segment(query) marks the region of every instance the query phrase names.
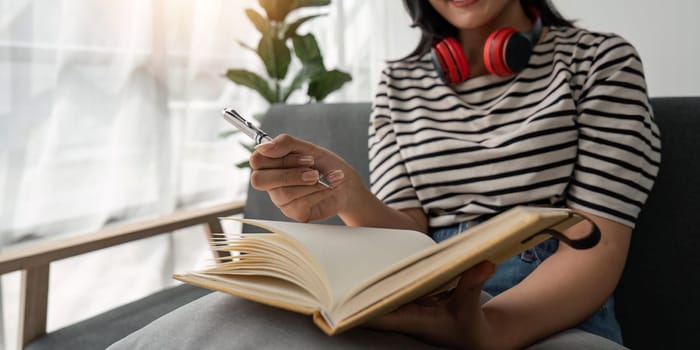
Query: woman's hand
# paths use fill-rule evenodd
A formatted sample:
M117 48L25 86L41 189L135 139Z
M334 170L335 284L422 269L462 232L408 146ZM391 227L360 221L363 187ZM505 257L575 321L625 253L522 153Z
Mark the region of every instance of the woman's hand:
M324 219L337 214L348 207L348 198L351 194L351 188L358 186L365 188L355 170L345 161L335 154L321 147L285 134L275 137L273 142L259 145L250 158L250 164L253 171L251 175L251 186L256 189L267 191L272 201L286 216L301 222L306 222ZM324 174L334 188L329 189L318 183L320 174Z
M366 326L377 329L405 333L424 340L429 343L456 348L483 349L495 347L492 342L496 340L483 313L480 300L483 283L495 273L495 265L489 262L482 262L463 273L457 287L447 295L427 297L410 304L405 305L394 311L369 322Z
M465 272L455 292L442 300L415 303L407 305L370 323L372 327L408 333L432 343L459 348L522 348L578 324L601 307L612 293L623 271L631 237L631 227L582 210L584 215L593 220L601 231L601 241L592 249L578 250L561 243L556 252L543 261L535 270L522 281L482 305L479 304L479 294L483 283L494 270L492 263L483 263ZM588 234L590 227L588 223L581 223L571 227L564 232L566 236L579 238Z

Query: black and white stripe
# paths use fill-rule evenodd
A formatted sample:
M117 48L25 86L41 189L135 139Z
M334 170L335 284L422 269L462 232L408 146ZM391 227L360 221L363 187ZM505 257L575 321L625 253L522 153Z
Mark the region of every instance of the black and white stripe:
M641 61L636 51L628 42L616 35L596 33L576 28L552 28L535 48L527 68L515 77L480 76L455 86L448 86L441 82L428 57L389 64L383 72L374 103L369 132L370 178L372 191L387 204L398 209L421 208L429 215L431 227L440 227L471 220L480 220L515 205L528 204L564 205L583 210L632 226L653 184L660 162L660 138L647 96Z

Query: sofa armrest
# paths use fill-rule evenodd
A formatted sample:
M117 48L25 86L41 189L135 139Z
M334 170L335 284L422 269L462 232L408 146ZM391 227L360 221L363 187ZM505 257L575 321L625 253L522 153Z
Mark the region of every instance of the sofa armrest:
M212 207L178 212L162 217L106 228L96 232L63 239L46 241L23 247L0 254L0 275L15 271L22 271L20 297L19 337L18 342L20 350L32 340L46 333L47 304L50 267L51 262L98 250L116 245L146 238L184 228L199 225L204 225L208 240L212 240L212 233L222 232L220 217L243 213L244 202L238 201Z

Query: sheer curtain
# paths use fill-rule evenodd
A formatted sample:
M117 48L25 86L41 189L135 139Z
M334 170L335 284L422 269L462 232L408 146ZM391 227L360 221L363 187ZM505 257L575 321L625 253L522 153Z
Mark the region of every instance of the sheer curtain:
M346 101L371 101L382 70L387 60L401 58L410 52L419 40L419 30L410 28L411 21L403 7L402 1L333 0L328 16L318 21L312 22L309 28L317 37L329 66L338 66L347 71L353 76L353 82L328 98L329 101L341 100Z
M2 161L0 189L2 193L0 229L5 244L33 236L51 236L66 232L95 230L111 220L170 212L176 207L190 204L199 199L219 200L237 195L240 189L231 178L235 170L229 166L234 160L233 143L215 137L224 125L217 117L219 108L237 99L253 101L249 108L260 108L262 104L249 91L232 89L221 76L228 66L249 64L250 57L236 55L233 37L251 35L241 12L245 1L81 1L7 1L3 2L0 55L4 56L0 88L6 102L2 108Z
M0 250L37 240L93 231L112 223L165 214L183 208L243 198L249 173L232 165L248 156L235 137L223 139L217 135L229 128L218 115L222 107L233 105L249 116L268 107L253 91L229 83L222 75L228 68L242 67L263 73L263 67L254 55L238 46L234 40L257 44L258 34L243 13L244 7L260 8L255 0L0 0L0 199ZM49 331L173 284L170 278L173 269L189 269L207 253L201 235L194 235L201 242L193 245L191 235L182 234L113 248L108 252L91 254L52 265L49 307ZM417 33L407 28L409 22L399 1L336 0L325 10L329 15L310 22L299 31L311 31L317 36L328 66L350 72L354 80L327 101L370 101L384 61L407 53L417 40ZM2 287L6 342L15 334L17 305L17 275L4 276ZM292 101L306 101L299 93Z

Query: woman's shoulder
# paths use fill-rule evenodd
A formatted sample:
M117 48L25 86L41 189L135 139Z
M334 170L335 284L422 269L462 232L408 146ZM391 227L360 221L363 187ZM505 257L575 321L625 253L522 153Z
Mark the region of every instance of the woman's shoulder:
M382 75L391 80L410 78L421 78L437 76L429 53L421 56L414 56L392 61L388 61L385 65L382 71Z
M542 44L548 46L550 45L556 48L569 47L575 48L572 52L578 56L591 56L596 57L608 51L613 51L622 55L632 52L636 53L634 46L625 38L618 34L610 32L595 31L578 27L550 27L546 37Z

